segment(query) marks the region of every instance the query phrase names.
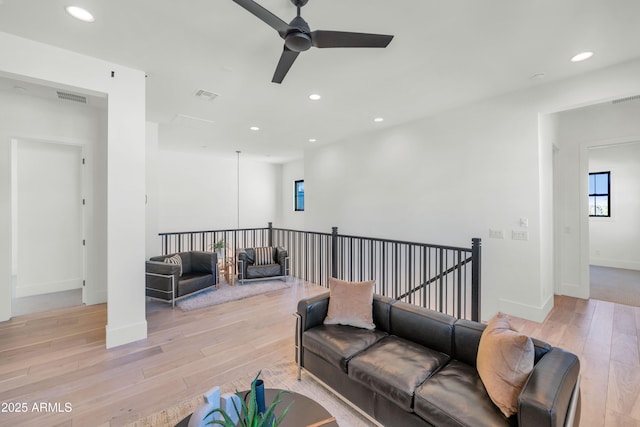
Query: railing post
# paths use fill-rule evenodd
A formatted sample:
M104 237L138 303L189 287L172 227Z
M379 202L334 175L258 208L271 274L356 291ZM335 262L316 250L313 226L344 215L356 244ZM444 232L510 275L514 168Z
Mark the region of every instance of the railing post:
M268 234L267 236L268 242L267 246L271 247L272 245L273 247L273 227L272 222L268 222Z
M480 310L481 306L481 238L472 238L472 276L471 280L472 292L472 299L471 316L473 321L479 322L481 314Z
M331 271L332 277L337 278L338 264L337 259L338 261L338 227L332 227L331 246Z

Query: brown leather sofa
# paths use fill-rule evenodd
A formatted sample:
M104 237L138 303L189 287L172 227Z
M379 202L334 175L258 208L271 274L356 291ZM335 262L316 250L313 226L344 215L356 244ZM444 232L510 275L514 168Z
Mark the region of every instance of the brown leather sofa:
M377 329L369 330L339 325L323 325L327 313L329 297L327 293L299 301L297 311L296 344L298 365L356 406L362 411L386 426L454 426L477 427L515 426L526 427L578 425L580 412L579 375L579 359L573 354L535 339L535 366L518 400L518 413L507 419L490 399L476 369L476 356L484 324L454 318L444 314L380 296L374 295L373 318Z
M218 282L217 263L217 255L211 252L195 251L177 253L181 260L181 265L168 263L164 260L177 254L171 254L152 257L146 263L146 297L168 302L175 306L175 301L190 295L216 286Z

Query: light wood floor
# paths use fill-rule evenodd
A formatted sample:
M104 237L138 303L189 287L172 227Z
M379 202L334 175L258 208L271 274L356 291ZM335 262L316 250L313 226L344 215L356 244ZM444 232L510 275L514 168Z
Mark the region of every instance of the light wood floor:
M148 314L148 336L146 340L109 350L105 349L106 305L75 307L47 313L22 316L0 324L0 401L5 405L25 402L29 408L27 413L0 413L0 426L38 425L55 426L120 426L201 394L213 385L227 383L240 376L255 374L261 368L293 356L293 332L295 321L292 315L298 299L325 291L313 285L294 282L291 288L260 296L186 313L163 306L151 305ZM640 308L593 300L557 297L554 310L543 324L512 318L512 322L518 329L578 354L582 364L582 426L640 426L640 364L639 355ZM38 413L32 411L34 402L59 403L62 411L66 402L71 403L71 413Z

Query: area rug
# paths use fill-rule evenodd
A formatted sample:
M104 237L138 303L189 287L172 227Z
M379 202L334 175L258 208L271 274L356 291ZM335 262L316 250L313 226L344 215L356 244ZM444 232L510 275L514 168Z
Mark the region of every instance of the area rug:
M243 285L236 283L233 287L224 282L221 283L219 288L215 289L211 289L181 300L175 304L183 311L188 311L242 299L280 289L288 287L285 282L278 280L266 281L251 282Z
M345 403L338 397L329 391L303 371L301 382L297 380L297 367L293 361L283 362L274 366L263 369L260 377L264 380L266 387L290 390L306 396L316 401L335 417L339 425L343 427L370 427L378 425L367 419ZM126 427L172 427L194 411L203 401L202 396L197 396L164 410L129 424ZM246 389L253 379L255 374L238 379L228 384L221 385L221 393L233 392Z

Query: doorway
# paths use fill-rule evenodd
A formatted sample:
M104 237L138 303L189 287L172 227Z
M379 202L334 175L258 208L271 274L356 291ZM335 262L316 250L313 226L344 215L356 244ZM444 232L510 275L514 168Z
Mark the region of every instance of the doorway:
M14 138L12 142L12 174L11 178L12 208L12 313L24 314L84 303L85 254L83 237L84 233L82 176L83 146L54 142Z
M597 194L590 197L589 238L590 296L596 299L630 305L640 306L640 249L638 243L640 236L640 153L640 141L593 147L589 149L590 194Z

